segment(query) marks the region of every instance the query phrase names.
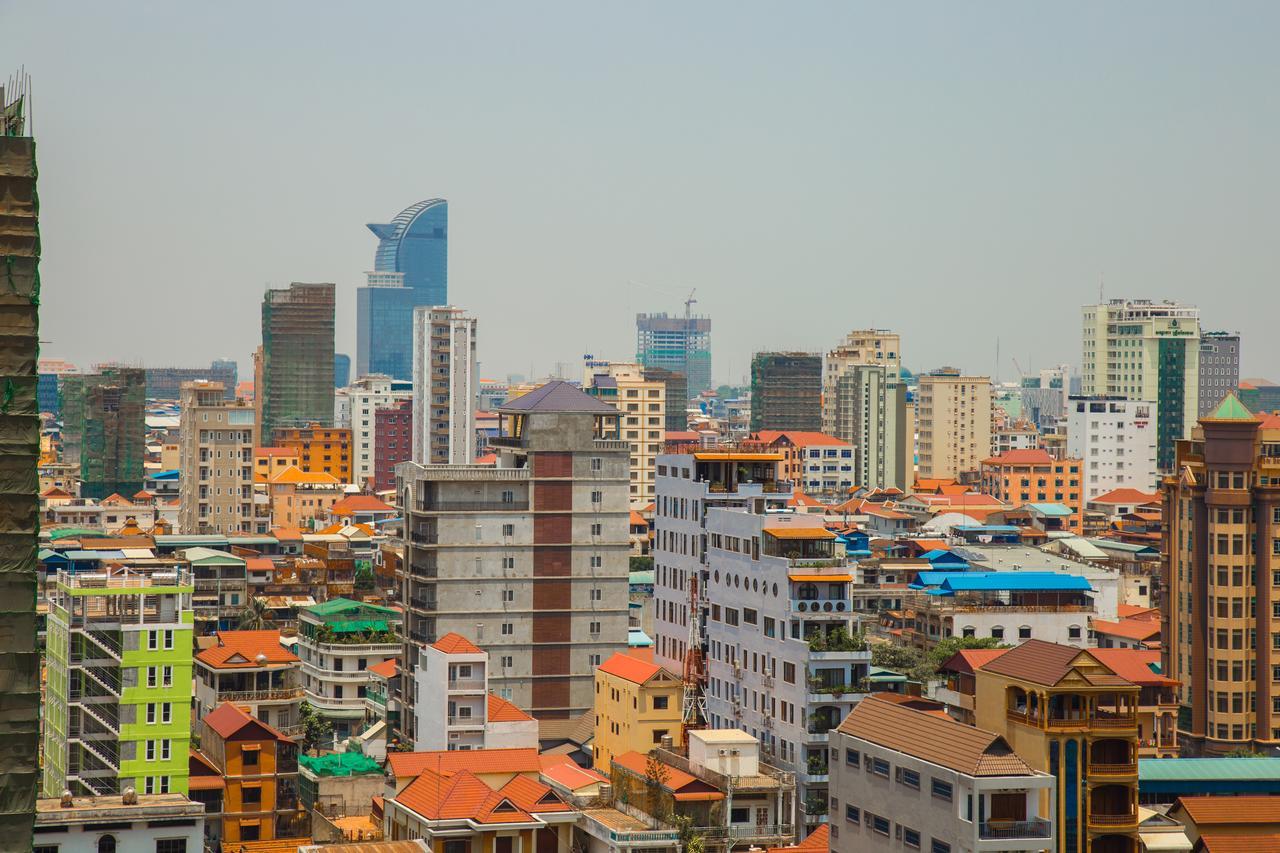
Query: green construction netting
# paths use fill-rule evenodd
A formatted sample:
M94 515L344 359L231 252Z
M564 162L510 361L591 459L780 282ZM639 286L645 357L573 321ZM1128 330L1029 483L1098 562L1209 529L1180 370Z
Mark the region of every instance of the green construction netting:
M381 773L380 765L374 760L360 753L352 752L324 754L316 757L305 755L299 756L298 762L317 776L348 776Z
M353 621L328 623L329 627L336 633L380 632L389 630L388 623L383 620L357 620Z

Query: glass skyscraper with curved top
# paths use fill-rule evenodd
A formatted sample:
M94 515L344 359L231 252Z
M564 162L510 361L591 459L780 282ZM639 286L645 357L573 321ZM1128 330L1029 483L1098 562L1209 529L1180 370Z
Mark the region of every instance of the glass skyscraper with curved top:
M367 226L379 239L373 271L369 272L366 286L357 289L357 336L356 377L382 373L395 379L412 380L413 312L416 306L442 306L448 304L447 274L448 206L445 199L429 199L412 205L401 212L389 223L372 223Z

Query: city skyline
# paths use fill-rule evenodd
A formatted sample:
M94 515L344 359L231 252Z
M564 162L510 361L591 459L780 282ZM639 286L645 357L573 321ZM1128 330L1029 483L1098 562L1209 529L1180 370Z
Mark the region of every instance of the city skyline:
M356 49L341 69L317 68L296 54L310 43L354 45L373 23L354 16L292 14L286 7L258 11L250 28L234 17L190 9L145 17L139 10L80 7L84 27L70 32L44 8L7 5L1 46L40 80L33 117L41 140L46 354L82 364L98 361L201 364L230 353L247 376L262 291L294 281L335 281L339 292L337 352L355 353L354 294L370 264L367 228L415 198L448 197L453 209L451 300L486 324L479 357L485 377L573 370L582 353L630 360L635 313L678 310L691 288L716 324L715 380L741 382L754 351L826 348L855 326L893 327L906 338L913 370L953 363L966 372L1016 378L1016 367L1080 361L1076 324L1035 320L1030 309L1068 318L1098 297L1171 298L1205 307L1204 327L1243 333L1242 376L1267 376L1279 353L1253 303L1273 275L1275 212L1259 202L1277 175L1268 154L1280 136L1275 117L1255 109L1275 62L1262 34L1274 30L1276 9L1243 5L1230 23L1184 6L1154 17L1135 9L980 9L915 17L819 5L787 15L711 5L688 11L677 34L659 10L596 10L567 4L538 14L514 6L491 18L470 10L408 8L373 62ZM176 316L198 299L205 332L169 323L102 348L97 327L135 328L142 300L156 317ZM378 126L378 156L330 128L337 101L360 104L360 116ZM111 63L122 98L105 98L83 86L86 70L106 62L105 51L147 56L146 64ZM215 79L194 72L231 37L246 43L244 63ZM657 69L629 64L631 48L661 42L668 60ZM441 35L429 57L411 47L421 26ZM139 235L146 235L150 262L134 264ZM542 332L531 348L522 332L531 322ZM956 323L992 334L956 336ZM727 25L735 38L703 39ZM1199 57L1194 69L1179 60L1190 49ZM133 131L118 135L122 109Z

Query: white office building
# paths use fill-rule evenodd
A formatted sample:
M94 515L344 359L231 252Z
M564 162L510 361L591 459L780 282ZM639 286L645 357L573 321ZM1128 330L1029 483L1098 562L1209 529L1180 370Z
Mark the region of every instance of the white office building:
M359 377L349 386L335 391L335 426L352 429L352 481L362 486L374 477L376 456L375 433L375 415L378 410L393 408L400 401L413 399L412 382L394 379L380 374Z
M1082 459L1084 496L1086 502L1117 488L1130 488L1145 492L1154 492L1157 481L1155 403L1102 397L1077 397L1070 398L1067 413L1067 457Z
M833 535L822 526L822 517L784 509L793 484L776 479L781 454L701 452L658 457L655 517L655 662L679 672L690 639L689 620L690 584L696 585L703 629L696 641L706 657L706 715L710 727L742 729L760 740L763 753L773 765L797 773L797 821L815 824L825 820L828 733L848 713L866 676L871 654L848 638L856 633L849 588L852 577Z

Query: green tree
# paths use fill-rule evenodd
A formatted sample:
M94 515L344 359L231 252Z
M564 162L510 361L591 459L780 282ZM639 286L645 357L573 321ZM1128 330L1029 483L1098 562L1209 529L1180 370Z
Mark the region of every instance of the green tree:
M879 643L872 647L871 663L873 666L905 674L918 667L923 663L925 657L923 652L916 648L898 645L891 643Z
M693 820L691 816L678 814L673 816L672 821L676 827L681 846L686 853L705 853L705 837L695 831Z
M308 702L304 701L300 704L299 717L303 735L302 746L305 751L322 744L328 744L332 742L332 723L316 712Z
M629 571L633 572L646 571L651 571L654 567L654 559L650 556L631 556L629 559Z
M668 766L659 760L656 755L650 753L646 760L645 777L648 799L648 813L656 819L662 820L662 789L669 779L670 773Z
M916 668L908 675L915 680L923 682L937 679L938 669L950 658L959 651L969 649L992 649L1005 647L1000 641L990 637L981 638L973 637L950 637L940 641L929 651L921 665Z
M239 629L244 630L266 630L271 628L275 625L272 613L264 599L257 597L251 597L239 615Z
M1238 758L1260 758L1267 756L1263 753L1255 751L1247 747L1240 746L1227 753L1227 757Z

